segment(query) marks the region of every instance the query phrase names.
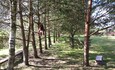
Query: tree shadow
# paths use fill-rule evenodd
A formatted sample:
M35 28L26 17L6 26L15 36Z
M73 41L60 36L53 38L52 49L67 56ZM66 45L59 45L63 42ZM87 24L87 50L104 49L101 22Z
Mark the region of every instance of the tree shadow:
M62 59L58 58L54 59L45 59L47 58L43 59L45 58L41 59L34 60L28 61L30 62L30 66L37 68L36 69L36 70L41 68L46 69L52 69L50 70L57 69L66 69L64 68L69 69L73 68L76 69L79 67L77 65L73 65L73 66L70 64L67 63L72 60L70 59Z
M98 54L96 53L90 53L90 58L88 59L95 61L96 56L98 55L102 55L103 56L103 60L104 64L102 65L95 65L96 62L93 63L93 65L98 66L96 67L101 66L105 68L105 69L114 68L115 68L115 57L112 57L114 56L110 53L104 53L102 52Z

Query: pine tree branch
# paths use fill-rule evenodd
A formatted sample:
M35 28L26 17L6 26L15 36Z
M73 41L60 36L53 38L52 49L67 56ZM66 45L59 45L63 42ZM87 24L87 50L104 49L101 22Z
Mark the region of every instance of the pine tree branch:
M104 28L102 28L97 30L91 33L90 36L91 36L98 32L109 28L115 26L115 24L112 25Z

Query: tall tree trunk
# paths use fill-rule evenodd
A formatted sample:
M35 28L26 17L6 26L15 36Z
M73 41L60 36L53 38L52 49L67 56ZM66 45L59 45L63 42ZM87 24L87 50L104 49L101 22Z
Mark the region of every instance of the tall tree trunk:
M39 34L39 43L40 53L43 53L42 46L41 40L41 36Z
M56 40L56 31L54 29L53 38L54 38L53 41L55 44Z
M56 41L58 40L58 31L60 31L59 25L58 25L55 27L55 39L56 39ZM59 16L58 16L58 19L59 19ZM57 24L58 24L58 23Z
M50 28L48 26L48 46L51 47L51 39L50 32ZM49 24L49 23L48 22L48 24Z
M70 37L70 44L71 48L74 48L74 34L71 34Z
M39 14L40 10L39 9L40 5L40 1L38 0L38 15L37 13L38 21L38 25L37 23L38 27L38 31L39 29L39 24L41 24L40 19L40 12ZM43 53L42 46L42 41L41 36L42 35L38 34L39 38L39 45L40 53Z
M35 36L34 31L34 23L32 26L32 41L33 39L32 43L34 51L34 57L37 58L38 58L36 45L35 37L34 34Z
M48 20L48 46L51 47L51 36L50 36L49 10L48 10L47 20ZM48 8L49 9L49 8Z
M27 41L26 50L25 50L27 54L26 55L27 60L25 62L26 65L29 65L28 59L29 55L29 49L30 37L31 29L33 17L32 16L31 7L32 5L31 0L29 0L29 23L28 32Z
M55 44L56 38L56 32L55 23L53 27L54 27L53 31L54 29L53 36L53 41Z
M88 7L86 13L85 27L85 34L84 47L84 66L89 66L89 42L90 36L89 37L90 26L90 19L92 6L92 0L88 0Z
M58 39L58 32L56 28L56 42Z
M45 49L48 49L47 44L47 31L46 33L47 29L46 18L46 12L44 17L45 29ZM45 9L45 11L46 11L46 10Z
M31 30L30 25L31 27L30 20L30 16L29 18L29 23L28 32L27 39L27 43L25 51L26 52L25 57L26 55L25 65L29 65L28 58L29 60L29 49L30 37Z
M30 0L30 12L31 22L32 26L31 24L32 36L32 44L34 52L34 57L37 58L38 58L36 46L35 40L34 27L33 18L33 14L32 10L33 12L32 4L32 0Z
M9 40L9 57L8 66L8 70L14 70L14 66L15 56L15 45L16 31L16 19L17 5L17 0L10 0L11 8L11 23L10 28L11 28Z
M58 30L58 37L60 37L60 32Z
M40 53L43 53L42 46L42 41L41 36L42 35L38 34L39 38L39 45ZM39 22L41 25L40 20L40 16L38 16L38 31L39 29Z
M19 0L19 9L20 13L19 11L20 17L21 29L23 41L22 44L23 42L23 53L25 65L27 64L28 66L28 57L27 53L26 42L25 31L23 23L23 19L22 10L22 4L21 6L22 0Z
M51 47L51 41L50 30L48 30L48 44L49 42L48 46Z

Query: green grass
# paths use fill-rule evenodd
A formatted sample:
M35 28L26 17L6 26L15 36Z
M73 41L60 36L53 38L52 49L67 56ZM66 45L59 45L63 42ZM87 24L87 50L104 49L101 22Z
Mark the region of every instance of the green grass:
M87 69L85 68L84 70L114 70L115 68L115 46L114 42L115 44L115 40L114 36L109 37L103 36L92 36L91 39L90 54L89 58L90 62L90 64L92 67L88 67ZM68 40L67 36L62 37L60 38L58 43L51 45L53 46L49 49L48 49L46 53L48 55L45 55L46 57L51 56L55 56L56 58L63 59L70 59L68 60L63 64L62 63L63 67L65 65L73 65L77 66L78 64L78 69L77 69L76 68L72 70L76 70L83 70L83 65L82 67L83 63L83 49L76 49L78 48L73 49L69 47L69 43L65 41L69 41ZM95 62L95 57L98 55L103 55L104 59L104 62L106 62L106 66L94 66L93 68L92 64L93 65L95 64L94 60ZM64 68L61 70L70 70L72 69ZM83 40L83 36L78 37L82 40ZM59 66L62 64L54 64L54 66L60 65ZM57 69L52 69L55 70L59 70Z
M90 50L91 52L90 51L91 56L90 54L90 59L93 60L96 55L103 55L105 61L107 62L112 61L110 62L114 61L115 64L115 49L114 51L115 47L115 40L113 35L113 39L112 37L108 37L104 36L100 37L96 36L98 37L94 36L92 38L91 36L92 42Z
M111 36L112 37L100 36L102 37L98 36L92 36L91 39L90 54L89 58L90 60L90 64L94 64L95 58L97 55L102 55L104 57L104 61L105 61L108 67L109 69L109 67L114 68L115 68L115 64L114 66L115 62L115 46L114 42L115 44L115 39L113 35L113 37ZM54 45L53 49L55 50L55 54L53 55L57 55L58 58L68 58L72 59L67 63L70 64L79 64L77 63L82 64L83 60L83 49L74 49L70 48L68 43L64 42L68 40L66 38L68 37L61 37L60 42L61 40L61 42L55 45ZM83 37L80 38L83 39Z

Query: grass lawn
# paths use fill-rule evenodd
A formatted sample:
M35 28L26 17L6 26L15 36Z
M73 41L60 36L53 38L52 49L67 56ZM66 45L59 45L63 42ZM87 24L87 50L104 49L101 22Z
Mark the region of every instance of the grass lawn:
M99 67L99 68L105 70L105 69L109 70L107 69L113 69L111 70L115 69L115 37L113 36L107 36L109 37L105 36L92 36L91 39L90 54L90 58L89 56L90 61L90 65L93 66L94 66L94 69L98 69L98 67L95 67L96 66L95 63L95 57L98 55L102 55L104 59L104 62L107 64L104 66ZM83 49L71 49L68 45L68 43L64 42L65 38L64 36L62 39L61 37L61 43L59 43L53 46L52 50L55 50L54 55L57 55L58 58L67 58L72 59L65 64L76 65L81 65L82 67L83 61Z
M68 41L66 36L62 37L61 37L57 43L52 45L53 46L49 49L44 51L44 53L40 55L43 59L35 59L34 57L34 60L32 59L34 62L33 64L37 63L36 64L35 66L31 66L27 67L28 66L21 65L21 67L19 67L17 66L16 70L115 70L115 37L113 36L92 36L91 38L90 55L89 60L90 58L90 67L85 67L84 69L83 64L83 49L74 49L70 48L68 42L65 41ZM106 64L107 65L99 66L95 65L95 57L98 55L102 55L104 59L104 61ZM82 39L83 39L83 36L79 37ZM31 60L30 63L32 63ZM41 65L43 66L38 66ZM47 66L48 64L48 68Z
M100 36L102 37L96 36L92 36L91 39L92 39L92 43L90 49L90 60L94 60L95 56L98 55L103 55L104 59L105 63L106 61L107 68L111 68L115 69L115 37L113 36Z

